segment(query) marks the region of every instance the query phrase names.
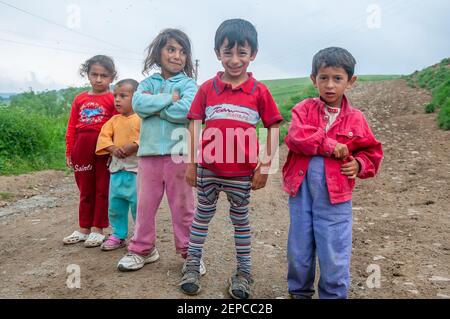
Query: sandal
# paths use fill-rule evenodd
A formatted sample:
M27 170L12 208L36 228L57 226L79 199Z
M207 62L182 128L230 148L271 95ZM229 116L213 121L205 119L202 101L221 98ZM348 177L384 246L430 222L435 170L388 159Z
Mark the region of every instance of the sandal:
M229 294L235 299L248 299L250 296L250 284L254 282L253 281L250 276L245 276L239 273L235 273L229 280Z
M63 242L65 245L69 245L78 243L87 240L89 236L89 234L85 234L78 231L74 231L71 235L64 238L63 237Z
M88 237L85 241L84 245L86 246L84 247L90 248L99 246L103 243L105 239L105 235L93 232L91 232Z
M126 243L124 239L121 239L113 235L110 235L106 241L102 243L101 248L101 250L106 251L111 251L120 248L122 248L126 246Z

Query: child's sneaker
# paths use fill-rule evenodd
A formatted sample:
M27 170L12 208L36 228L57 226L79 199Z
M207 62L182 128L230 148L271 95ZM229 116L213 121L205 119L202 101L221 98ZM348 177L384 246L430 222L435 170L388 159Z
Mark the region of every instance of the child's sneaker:
M110 235L106 241L101 245L101 250L106 251L111 251L116 249L125 247L126 245L126 243L124 239L117 238L116 236L112 235Z
M159 258L159 254L157 248L156 250L156 246L148 256L143 256L130 252L127 253L119 262L117 268L121 271L133 271L141 269L145 264L150 263L156 262Z
M199 272L193 269L191 265L182 270L184 270L184 274L180 283L180 287L183 293L187 294L188 295L196 295L200 292L201 288L200 281L200 276Z
M200 269L199 267L200 275L202 276L206 274L207 270L205 265L203 259L200 259ZM187 265L187 260L185 260L182 270L182 274L185 274L188 266Z
M230 278L229 283L230 284L229 288L229 292L231 296L235 299L248 299L250 296L250 286L253 282L253 281L250 276L244 275L240 273L236 273Z

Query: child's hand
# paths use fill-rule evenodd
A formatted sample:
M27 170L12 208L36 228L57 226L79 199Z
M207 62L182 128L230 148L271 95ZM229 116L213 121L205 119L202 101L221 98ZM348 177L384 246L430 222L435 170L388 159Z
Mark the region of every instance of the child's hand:
M337 143L333 152L334 156L338 159L344 159L349 156L349 153L348 148L346 144Z
M66 166L71 169L73 169L73 165L70 154L69 156L66 156Z
M180 99L180 95L178 91L174 91L172 96L172 100L174 103L179 101Z
M254 173L252 180L252 190L257 190L265 187L268 179L268 174L262 174L261 171L261 166L259 166Z
M133 155L137 152L139 147L136 143L131 143L133 144L128 144L122 147L121 149L124 153L126 156L124 157L127 157Z
M341 166L341 173L344 175L348 176L349 179L354 179L356 178L358 174L360 169L360 165L358 161L356 160L351 156L350 157L351 161L346 163Z
M116 157L122 159L127 157L126 153L124 152L122 148L114 147L112 151L110 152Z
M190 163L187 165L186 174L186 182L192 187L196 187L197 185L197 167L195 163Z

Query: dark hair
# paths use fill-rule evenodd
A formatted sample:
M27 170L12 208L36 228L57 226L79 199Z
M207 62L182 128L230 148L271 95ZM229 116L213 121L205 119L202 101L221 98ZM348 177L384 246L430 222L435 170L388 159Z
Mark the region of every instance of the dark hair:
M356 62L355 58L345 49L337 47L330 47L319 51L313 58L312 69L312 75L317 76L319 69L323 67L341 67L345 70L348 75L349 80L353 77L355 68Z
M119 87L120 86L127 84L131 85L133 89L133 91L136 91L139 85L139 84L136 80L132 79L123 79L115 84L115 86Z
M110 74L111 75L113 79L115 79L117 75L114 62L112 58L104 55L97 55L89 59L84 63L81 66L79 71L81 76L84 77L89 74L90 70L93 65L98 64L105 68Z
M228 41L228 49L232 49L236 44L243 46L247 42L251 48L251 54L255 53L258 49L258 37L257 32L254 26L249 22L245 20L241 19L231 19L223 22L219 27L216 32L215 39L215 50L219 51L226 38Z
M186 54L186 64L184 69L184 73L189 77L193 78L193 71L192 52L190 40L186 34L180 30L176 29L166 29L161 31L148 47L148 55L144 62L144 66L143 75L148 74L155 66L161 68L161 57L160 57L162 48L164 47L169 39L173 39L181 45L184 50Z

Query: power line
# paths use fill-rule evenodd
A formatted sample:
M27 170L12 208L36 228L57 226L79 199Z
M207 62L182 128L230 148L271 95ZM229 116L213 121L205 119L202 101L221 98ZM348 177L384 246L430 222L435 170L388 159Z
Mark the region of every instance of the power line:
M123 48L113 43L111 43L100 38L87 34L78 31L67 27L67 26L58 23L46 18L25 10L17 7L6 2L0 0L0 4L2 4L9 7L38 19L57 26L66 30L91 39L101 42L120 49L125 50L134 54L141 55L127 48Z
M92 52L74 50L61 48L53 47L37 44L23 42L19 41L11 40L0 38L0 41L7 42L15 44L42 48L59 51L67 52L86 55L92 54L96 54ZM134 61L139 62L142 60L130 58L125 57L115 56L114 58L118 59Z
M72 42L68 42L64 40L61 40L53 38L48 38L48 37L40 39L36 38L36 36L29 33L19 32L7 29L0 29L0 33L4 33L5 34L14 36L18 39L23 39L30 40L35 42L38 41L42 43L47 43L59 46L60 45L67 44L65 45L80 47L81 44L79 44ZM111 48L106 51L119 51L124 52L122 51L124 50L120 49ZM92 45L88 46L93 49Z

